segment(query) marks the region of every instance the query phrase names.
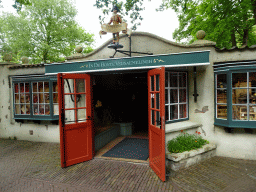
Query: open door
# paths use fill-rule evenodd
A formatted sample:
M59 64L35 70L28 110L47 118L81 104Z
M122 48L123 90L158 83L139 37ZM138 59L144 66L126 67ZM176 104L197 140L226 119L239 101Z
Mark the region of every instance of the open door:
M162 181L166 181L165 160L165 99L164 101L165 93L165 67L158 68L148 71L148 110L149 120L148 124L149 128L148 127L149 133L149 164L152 169L159 177Z
M93 158L92 129L92 123L91 94L91 86L90 75L86 74L68 74L58 73L58 85L59 107L59 116L60 138L61 163L61 167L65 167L82 162L90 160Z

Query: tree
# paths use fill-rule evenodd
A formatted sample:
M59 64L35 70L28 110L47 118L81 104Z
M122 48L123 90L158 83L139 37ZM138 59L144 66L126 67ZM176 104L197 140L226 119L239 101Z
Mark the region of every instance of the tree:
M49 62L54 62L63 61L65 56L71 56L76 45L80 45L88 48L84 49L88 52L92 51L91 45L93 41L93 34L86 33L84 29L75 22L76 11L69 0L31 0L32 5L24 7L24 10L19 11L17 16L12 14L4 13L0 21L5 24L0 29L2 31L0 38L3 43L2 46L3 51L10 51L15 54L16 61L22 56L26 56L32 58L32 63Z
M32 5L31 1L29 0L15 0L15 4L13 6L17 11L18 13L20 11L23 5L26 5L24 6L28 5L27 6L29 5Z
M174 31L173 36L178 42L184 39L190 38L190 43L196 40L196 32L199 30L204 30L207 35L205 39L211 40L216 42L216 46L220 48L226 47L229 48L233 46L249 46L256 43L255 33L253 35L253 27L256 23L256 0L164 0L164 1L161 7L163 11L165 9L171 8L178 14L179 24L179 28Z

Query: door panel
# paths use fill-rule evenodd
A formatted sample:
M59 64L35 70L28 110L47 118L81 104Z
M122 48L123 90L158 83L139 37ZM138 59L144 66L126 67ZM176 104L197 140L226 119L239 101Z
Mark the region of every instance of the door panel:
M93 158L92 129L92 125L91 96L91 86L90 75L86 74L62 74L58 74L59 106L60 116L59 114L60 136L61 164L62 167L65 167L85 161L91 160Z
M149 164L152 169L159 177L163 181L165 181L165 143L165 87L165 67L155 69L148 71L148 88L149 86L148 94L148 103L149 109L148 107L149 120L148 124L149 128Z

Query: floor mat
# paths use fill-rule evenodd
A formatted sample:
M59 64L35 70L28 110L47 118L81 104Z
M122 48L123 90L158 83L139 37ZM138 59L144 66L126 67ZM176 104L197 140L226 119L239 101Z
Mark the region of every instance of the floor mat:
M116 145L103 155L101 156L106 157L124 158L128 159L147 160L149 156L148 141L148 139L133 138L129 138L127 137L124 139Z

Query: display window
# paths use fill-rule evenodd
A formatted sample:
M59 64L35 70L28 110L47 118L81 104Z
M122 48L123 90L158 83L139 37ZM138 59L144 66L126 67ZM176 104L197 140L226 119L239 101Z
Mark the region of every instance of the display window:
M216 109L215 118L215 124L230 127L255 128L256 114L256 70L245 71L247 70L234 70L215 74L215 111Z
M59 112L58 107L58 95L57 80L50 78L40 78L38 79L29 77L27 78L13 78L13 82L14 94L13 92L14 100L14 119L38 119L53 120L58 119Z

